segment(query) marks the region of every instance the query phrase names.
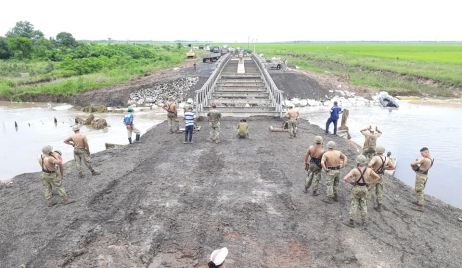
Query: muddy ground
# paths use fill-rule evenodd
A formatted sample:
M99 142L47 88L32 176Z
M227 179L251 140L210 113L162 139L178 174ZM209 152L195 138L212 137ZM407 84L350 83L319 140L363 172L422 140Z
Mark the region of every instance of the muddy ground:
M307 99L314 99L319 101L328 100L335 96L343 96L343 91L352 92L363 97L370 98L379 92L379 90L365 87L352 85L344 78L335 76L318 74L316 73L293 69L288 69L287 71L277 70L273 70L269 71L270 74L278 88L284 92L286 97L290 99L294 98Z
M167 134L167 124L162 123L142 137L142 143L102 152L93 156L93 164L103 175L78 179L72 161L67 164L64 184L68 192L77 202L66 206L59 204L51 208L46 206L38 173L26 174L15 177L13 186L0 188L0 245L0 262L2 267L135 267L199 267L207 263L211 250L225 246L229 248L228 267L462 267L462 223L457 220L462 211L427 196L427 209L424 214L411 209L414 198L412 189L393 178L386 179L385 211L379 213L370 209L370 226L352 229L342 224L347 220L347 211L351 186L340 183L339 202L329 205L321 201L325 194L323 185L321 195L316 197L302 192L305 175L303 164L305 149L315 135L322 135L322 129L302 121L298 138L290 140L287 133L270 133L268 126L282 124L278 119L250 119L250 139L240 140L234 136L237 119L225 119L222 125L222 144L207 143L208 125L202 122L203 129L193 138L195 144L189 145L182 144L183 135ZM337 136L327 136L325 141L334 139L351 160L357 153L355 147ZM341 170L342 176L353 165L350 161L348 169Z

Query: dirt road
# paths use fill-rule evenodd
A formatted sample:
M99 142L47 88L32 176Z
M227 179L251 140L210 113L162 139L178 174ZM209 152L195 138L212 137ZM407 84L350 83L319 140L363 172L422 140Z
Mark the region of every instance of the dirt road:
M340 183L339 203L330 205L323 203L324 187L320 196L315 197L302 193L304 177L303 155L308 144L323 131L303 121L298 138L290 140L287 133L272 133L267 130L270 125L279 125L280 121L269 119L252 119L250 139L240 141L234 137L237 119L228 119L222 123L223 142L217 145L207 142L208 126L203 122L204 129L195 136L193 145L182 145L182 135L167 135L167 125L163 123L142 137L142 143L98 153L93 158L96 168L103 172L100 176L78 179L72 161L66 165L66 178L64 184L69 193L77 203L46 208L38 173L16 176L14 186L0 189L0 245L0 262L2 267L18 267L23 264L27 267L198 267L206 263L212 250L224 246L228 247L227 267L462 267L462 223L457 221L462 211L429 197L425 214L412 210L413 191L402 183L392 178L386 180L385 210L381 213L370 210L371 221L367 229L360 227L353 229L341 224L346 221L350 186ZM334 139L349 158L354 159L357 151L348 142L337 137L327 136L327 140Z

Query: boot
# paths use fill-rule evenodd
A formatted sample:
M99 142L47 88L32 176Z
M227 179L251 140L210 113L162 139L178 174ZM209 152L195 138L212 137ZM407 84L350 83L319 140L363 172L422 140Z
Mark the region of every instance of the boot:
M317 196L320 194L316 191L318 190L314 190L312 193L313 196Z
M84 178L84 175L82 171L80 171L78 175L79 175L79 178Z
M366 219L362 219L362 225L363 227L367 227L368 221Z
M345 225L351 228L354 228L355 226L354 220L352 219L351 219L346 223L345 224Z
M100 175L101 173L97 171L93 170L91 172L93 176Z
M132 138L130 138L132 137L128 138L129 144L132 144Z
M412 208L412 209L420 212L424 212L424 208L423 205L417 205L417 206Z
M375 208L376 211L381 212L382 210L382 205L380 204L378 204Z
M53 202L52 199L48 199L50 200L47 200L47 206L50 207L54 206L56 203Z
M338 202L338 198L337 194L334 194L334 196L332 200L336 202Z
M135 138L136 142L138 142L140 141L140 134L136 134L136 140Z
M321 200L322 201L325 203L329 204L333 204L333 198L329 197L326 198Z
M64 197L63 200L63 204L66 205L76 202L73 200L69 200L69 198L68 197Z

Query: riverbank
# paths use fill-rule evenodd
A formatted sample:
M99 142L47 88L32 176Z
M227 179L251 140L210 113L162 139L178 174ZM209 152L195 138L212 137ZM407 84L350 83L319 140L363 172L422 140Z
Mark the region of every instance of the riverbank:
M25 266L74 267L98 266L159 267L163 266L196 267L206 263L211 250L225 245L230 251L226 262L231 267L244 267L251 263L257 267L378 267L458 267L462 265L462 236L458 219L462 211L427 195L426 213L412 211L413 190L396 179L388 178L385 182L385 209L381 214L370 209L370 225L366 228L350 229L341 223L346 221L350 186L339 183L339 203L328 205L321 201L326 187L321 188L321 196L315 197L302 193L304 179L303 156L307 143L323 131L318 127L302 121L298 138L290 140L287 133L273 133L268 131L269 125L279 125L282 121L264 118L250 118L250 139L240 140L235 138L235 129L238 119L227 118L222 123L223 142L217 145L207 142L208 126L202 122L203 129L193 138L195 143L191 145L182 144L183 135L168 135L166 123L160 124L141 138L142 143L102 152L92 156L95 167L103 173L99 176L79 179L71 162L67 164L64 185L69 193L77 202L67 206L59 205L47 209L37 172L16 176L13 185L0 189L2 222L0 222L0 262L7 266ZM326 140L334 139L351 160L357 152L346 140L329 135ZM354 166L352 160L342 174Z

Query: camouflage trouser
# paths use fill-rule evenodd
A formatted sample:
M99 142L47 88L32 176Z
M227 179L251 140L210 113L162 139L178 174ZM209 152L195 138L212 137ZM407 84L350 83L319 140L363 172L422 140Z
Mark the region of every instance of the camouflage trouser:
M74 151L74 157L76 165L76 169L80 172L78 173L82 172L82 161L84 162L85 166L87 166L88 169L93 172L94 170L91 165L91 159L89 154L87 150L82 149L78 148L75 148Z
M168 116L167 118L168 122L169 130L171 133L180 131L179 130L179 122L178 117L170 117Z
M290 137L295 137L297 132L297 120L290 120L288 121L288 125L289 133Z
M417 172L416 175L415 188L417 200L417 204L422 205L424 205L424 191L428 177L427 175Z
M367 201L366 199L368 194L368 190L366 186L361 186L357 185L353 187L353 188L351 196L351 201L350 205L349 214L350 220L354 220L356 214L358 209L360 210L361 214L361 218L363 222L368 220L367 219Z
M210 139L213 141L217 141L219 140L220 132L220 122L211 122L210 125Z
M315 172L308 170L307 172L307 176L305 180L305 190L308 190L312 184L313 186L313 191L317 191L319 187L319 183L321 179L321 169Z
M363 154L368 160L372 159L372 158L376 153L375 148L363 148Z
M327 174L326 183L327 188L326 193L327 193L327 197L332 198L337 197L337 189L339 182L340 175L340 171L338 170L328 170Z
M383 178L384 174L379 174L380 178L379 182L376 184L368 188L368 194L367 199L369 203L371 200L371 193L375 193L376 201L376 205L380 205L382 204L383 196Z
M61 175L56 172L59 172L59 168L55 173L47 173L43 172L42 175L42 184L44 188L44 194L46 199L48 200L52 198L52 190L55 189L58 193L63 198L67 196L66 192L63 186L62 185L62 179Z
M132 125L132 127L131 128L127 128L128 139L129 138L131 138L132 136L133 131L136 135L139 135L140 133L140 131Z

